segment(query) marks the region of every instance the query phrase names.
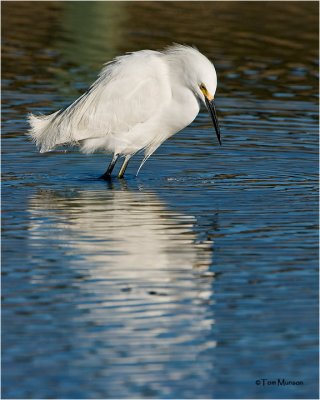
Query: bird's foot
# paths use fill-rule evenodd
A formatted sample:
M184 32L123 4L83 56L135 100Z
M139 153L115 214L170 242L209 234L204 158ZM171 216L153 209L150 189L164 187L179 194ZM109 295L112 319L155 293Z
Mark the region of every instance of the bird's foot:
M111 179L111 174L107 173L104 174L98 178L101 179L102 179L106 181L111 181L112 177Z

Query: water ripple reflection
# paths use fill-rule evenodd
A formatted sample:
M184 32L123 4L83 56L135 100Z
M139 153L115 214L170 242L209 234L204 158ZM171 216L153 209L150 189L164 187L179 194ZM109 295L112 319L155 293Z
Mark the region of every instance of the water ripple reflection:
M52 319L46 322L45 332L56 331L57 325L64 328L64 334L69 335L71 340L81 344L79 348L72 350L69 357L75 368L83 368L90 364L91 352L98 353L99 362L93 362L101 375L108 377L108 389L114 394L120 385L124 388L123 395L128 396L135 392L129 383L134 377L137 392L156 393L159 387L168 397L180 392L187 396L196 391L208 396L212 385L212 356L216 343L212 335L212 326L214 322L213 295L214 273L209 270L212 260L213 243L209 240L199 241L194 232L195 217L170 211L154 193L125 190L112 190L80 191L73 194L47 190L36 193L30 200L28 211L30 215L28 243L33 269L30 281L34 294L55 288L55 294L46 293L46 303L54 316L54 309L59 306L58 296L69 297L68 304L69 312L61 315L59 321ZM54 355L57 350L56 343L48 346L47 351ZM143 381L139 382L140 371L137 371L137 365L144 370ZM69 260L66 266L60 266L55 260ZM42 331L41 323L31 329L34 336L34 329ZM46 263L53 268L43 270L42 263ZM37 313L33 304L32 318L36 317ZM197 369L192 367L197 359Z
M2 313L2 346L3 398L103 399L108 398L318 398L318 327L316 315L318 295L317 275L318 271L318 36L319 16L316 2L298 2L162 1L12 2L2 2ZM144 48L159 49L173 42L193 44L215 62L218 78L216 104L221 126L223 146L217 146L209 115L204 109L191 125L163 144L146 165L138 177L133 176L140 163L139 154L130 161L125 184L115 179L110 187L97 179L110 161L105 154L96 154L86 158L75 150L40 155L25 134L27 112L50 113L69 104L86 90L104 63L119 54ZM259 387L254 382L261 377L304 380L303 386Z

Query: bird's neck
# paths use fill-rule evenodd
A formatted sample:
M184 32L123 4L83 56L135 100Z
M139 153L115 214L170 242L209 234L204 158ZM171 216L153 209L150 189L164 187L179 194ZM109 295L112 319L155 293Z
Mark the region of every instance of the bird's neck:
M176 60L170 60L169 67L169 73L171 84L172 90L184 91L189 90L194 96L198 97L196 89L197 89L191 82L194 80L190 73L188 73L185 66L180 60L174 61Z

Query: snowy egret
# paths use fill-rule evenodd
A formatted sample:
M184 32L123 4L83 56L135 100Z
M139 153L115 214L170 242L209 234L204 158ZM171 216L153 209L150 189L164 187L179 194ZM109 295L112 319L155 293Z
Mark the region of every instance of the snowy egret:
M40 152L47 152L60 145L79 145L83 153L91 153L99 149L113 153L113 157L102 178L109 179L119 157L125 157L117 177L122 178L131 157L140 150L144 150L144 158L139 168L138 172L144 163L164 141L191 123L199 113L201 100L206 106L211 116L218 140L221 146L220 130L216 114L214 100L217 84L216 72L212 63L195 48L183 45L175 44L161 51L143 50L120 56L105 65L97 79L86 92L68 107L47 116L28 115L31 128L28 133L40 148Z

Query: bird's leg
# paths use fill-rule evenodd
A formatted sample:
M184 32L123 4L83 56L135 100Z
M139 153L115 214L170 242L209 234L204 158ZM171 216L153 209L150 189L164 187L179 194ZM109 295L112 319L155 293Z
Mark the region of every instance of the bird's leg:
M118 177L119 178L123 178L123 176L124 174L130 159L132 155L127 155L125 158L125 159L119 172Z
M106 180L110 180L111 176L111 174L118 159L119 158L119 154L114 154L112 159L106 171L101 177L101 178Z

